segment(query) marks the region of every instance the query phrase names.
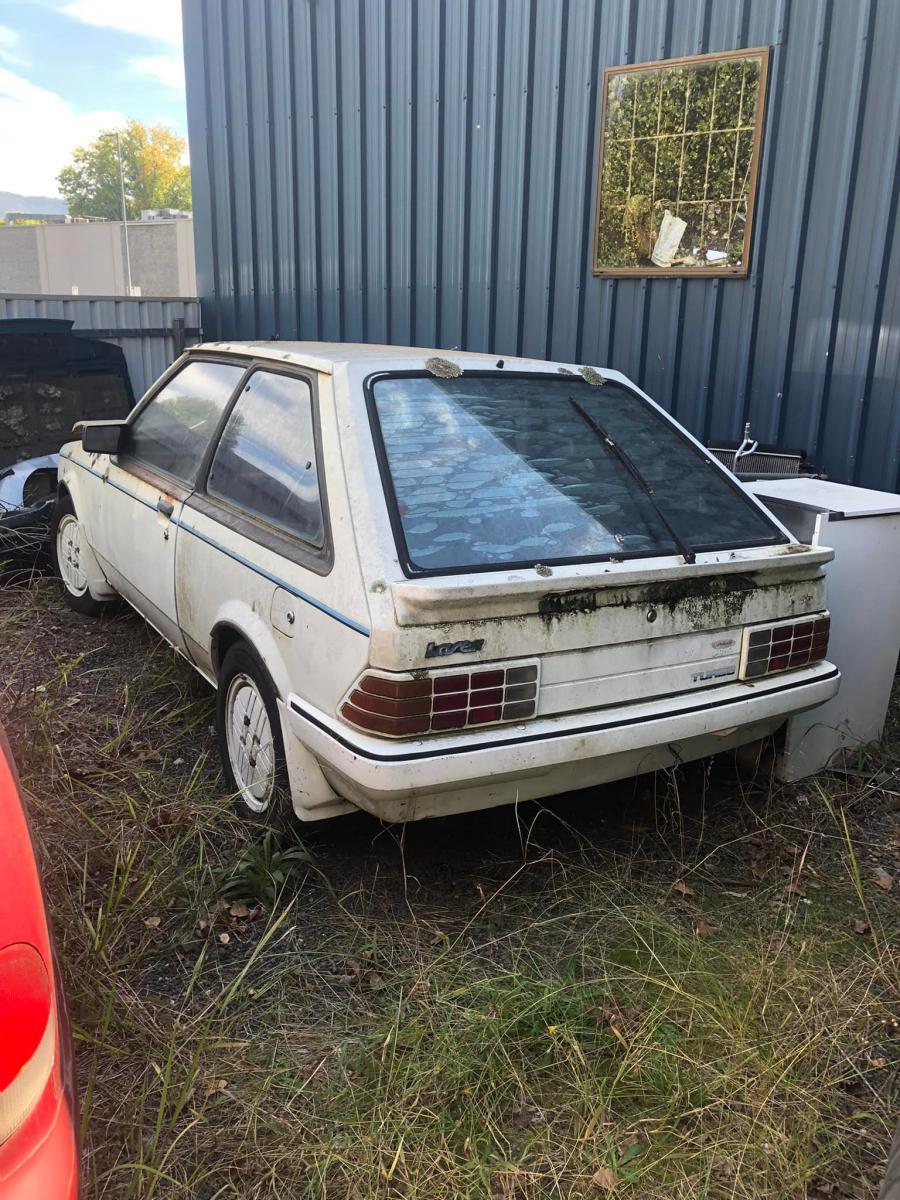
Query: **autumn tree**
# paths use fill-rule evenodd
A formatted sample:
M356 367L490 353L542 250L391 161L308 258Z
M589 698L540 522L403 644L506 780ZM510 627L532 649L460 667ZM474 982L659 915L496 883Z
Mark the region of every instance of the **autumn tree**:
M131 219L139 218L142 208L166 208L191 209L190 168L183 161L186 150L185 140L163 125L148 126L131 119L120 133L127 216ZM63 168L58 175L60 191L67 202L70 215L114 220L121 218L121 197L115 129L101 132L95 141L74 151L71 163Z

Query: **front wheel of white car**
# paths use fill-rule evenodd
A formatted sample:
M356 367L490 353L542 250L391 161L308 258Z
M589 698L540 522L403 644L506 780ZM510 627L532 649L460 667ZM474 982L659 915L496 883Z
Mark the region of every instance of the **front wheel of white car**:
M89 591L86 561L90 553L83 528L77 516L71 497L64 495L57 503L51 531L51 552L55 573L60 582L63 598L73 610L95 617L108 610L109 602L95 599Z
M271 824L282 816L282 798L287 790L287 771L275 689L269 676L257 657L246 644L237 644L226 652L220 672L217 700L217 732L223 771L239 816L256 823Z

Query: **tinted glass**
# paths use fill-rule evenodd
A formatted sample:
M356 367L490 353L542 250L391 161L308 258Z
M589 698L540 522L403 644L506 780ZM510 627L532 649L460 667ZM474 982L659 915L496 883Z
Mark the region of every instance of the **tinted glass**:
M259 371L253 374L230 416L214 456L207 487L209 494L220 498L273 525L316 545L324 542L324 526L318 482L310 389L305 380Z
M594 387L578 377L526 378L500 374L486 378L385 378L374 382L373 393L410 563L421 570L447 570L507 564L678 553L668 523L691 551L784 541L774 525L650 404L614 382ZM654 493L652 500L595 427L598 423L627 455Z
M198 470L222 414L245 369L243 365L196 361L188 364L172 378L138 415L130 427L128 451L141 461L165 471L179 479L192 484L196 481Z

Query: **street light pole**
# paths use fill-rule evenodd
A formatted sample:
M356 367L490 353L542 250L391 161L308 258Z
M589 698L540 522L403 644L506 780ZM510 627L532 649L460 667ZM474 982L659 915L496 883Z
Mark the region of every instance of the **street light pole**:
M133 291L128 234L123 165L122 158L120 136L117 130L115 134L116 139L120 189L122 219L123 223L127 290L129 296L133 296Z

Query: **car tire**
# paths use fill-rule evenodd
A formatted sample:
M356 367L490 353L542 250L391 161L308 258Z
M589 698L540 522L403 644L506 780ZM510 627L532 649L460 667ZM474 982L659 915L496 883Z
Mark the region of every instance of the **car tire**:
M226 652L219 673L216 722L220 759L227 786L234 799L235 810L241 818L256 824L273 825L279 823L287 811L288 775L275 686L257 654L245 643L237 643Z
M75 611L92 616L98 616L108 611L110 602L94 598L88 589L87 578L79 563L79 549L87 544L83 528L78 519L71 497L65 494L58 500L51 525L50 550L54 573L59 581L64 601Z

